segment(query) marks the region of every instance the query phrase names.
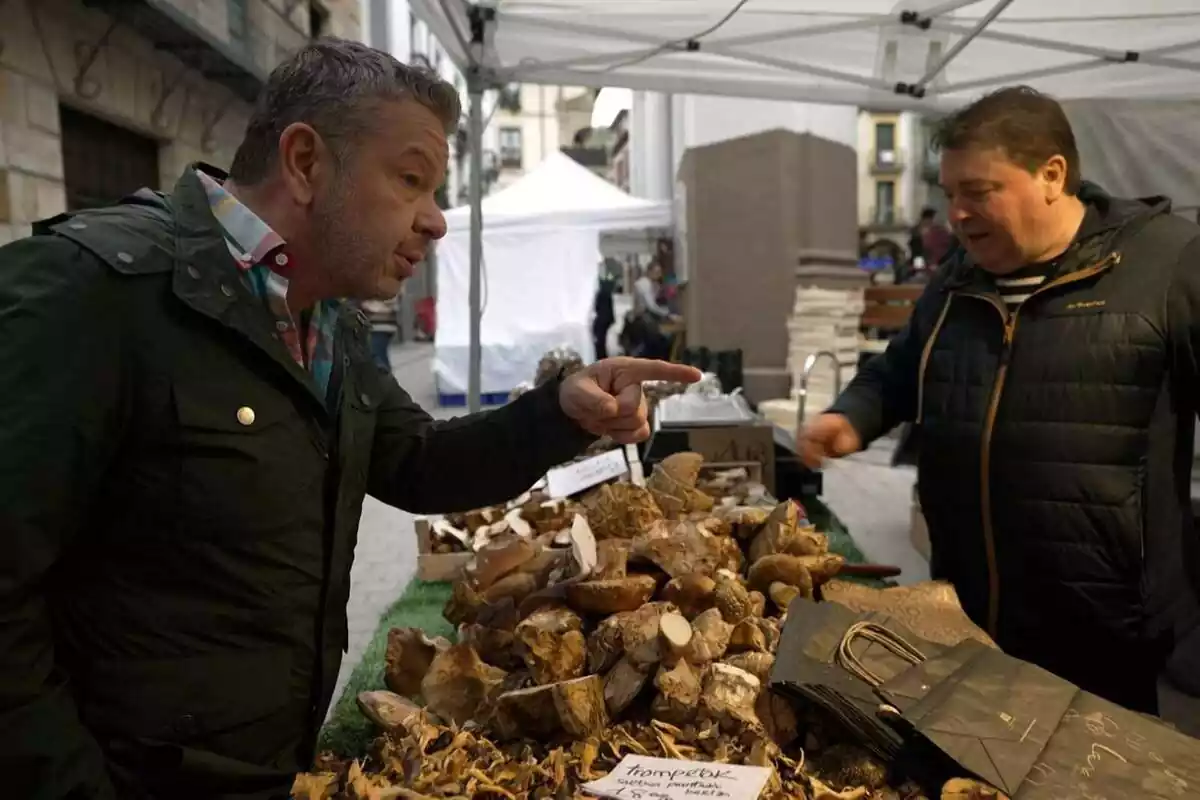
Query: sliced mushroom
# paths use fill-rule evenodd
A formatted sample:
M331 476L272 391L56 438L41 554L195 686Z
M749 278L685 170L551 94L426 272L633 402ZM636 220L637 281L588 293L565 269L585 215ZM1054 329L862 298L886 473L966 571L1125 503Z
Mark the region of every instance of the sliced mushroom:
M560 733L579 739L600 735L608 724L603 681L599 676L591 675L559 683L508 692L499 696L496 701L495 727L503 738L529 738L547 740Z
M478 711L504 679L506 675L504 671L486 664L468 644L453 645L436 656L421 683L421 693L429 709L447 721L461 725L475 718Z
M652 576L642 575L633 575L626 578L596 581L586 581L569 585L566 589L566 595L568 602L572 608L582 613L601 615L615 614L619 612L636 610L649 600L657 587L657 583Z
M759 727L761 723L755 712L755 706L762 684L756 677L745 671L723 663L713 663L706 673L700 699L700 705L706 717L717 722L723 730L729 733L737 733L748 727Z
M688 725L694 720L698 710L701 690L700 676L684 661L680 661L674 666L669 668L665 666L660 667L655 678L655 683L658 693L653 702L651 712L654 718L673 725L680 726Z
M387 635L384 676L386 686L393 692L404 697L411 697L419 694L422 681L436 656L450 647L450 642L443 638L430 639L421 629L409 627L392 628Z
M412 701L393 692L382 690L360 692L355 699L362 714L383 730L390 733L406 733L412 721L425 713L423 708Z
M609 715L615 718L628 708L646 686L651 674L651 668L636 665L626 657L618 661L605 677L603 694Z
M523 518L521 509L519 507L508 512L505 516L504 520L512 531L519 536L525 539L531 539L534 534L534 528Z

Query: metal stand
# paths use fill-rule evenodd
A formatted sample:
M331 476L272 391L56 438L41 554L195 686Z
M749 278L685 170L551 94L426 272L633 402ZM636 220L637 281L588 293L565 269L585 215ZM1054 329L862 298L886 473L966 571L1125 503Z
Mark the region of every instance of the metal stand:
M482 196L483 178L482 174L483 94L489 83L482 62L488 27L495 21L495 8L473 5L470 10L470 48L473 64L467 72L469 103L468 135L470 151L469 199L471 210L469 291L469 323L468 383L467 400L469 413L480 412L482 405L481 376L482 368L481 324L482 310Z
M826 357L832 361L835 369L834 382L834 393L835 397L841 393L841 366L835 353L828 351L820 351L807 356L802 369L798 394L797 420L796 431L798 435L803 428L805 415L809 376L821 358Z
M468 125L469 129L470 151L469 200L471 209L469 295L468 412L473 413L480 411L482 403L481 384L482 358L481 334L482 298L481 288L482 264L482 152L481 144L483 115L482 110L483 86L478 74L474 73L468 79L470 104Z

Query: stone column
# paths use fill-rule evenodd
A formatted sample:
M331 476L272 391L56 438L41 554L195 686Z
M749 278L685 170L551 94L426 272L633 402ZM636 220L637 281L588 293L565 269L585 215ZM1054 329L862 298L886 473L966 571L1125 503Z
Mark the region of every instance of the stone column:
M0 120L3 124L0 142L0 243L29 235L31 222L60 213L66 209L57 96L52 84L31 78L7 68L0 68Z
M630 188L633 195L650 199L661 200L672 199L674 192L674 162L672 140L672 104L670 95L660 93L634 92L630 120Z

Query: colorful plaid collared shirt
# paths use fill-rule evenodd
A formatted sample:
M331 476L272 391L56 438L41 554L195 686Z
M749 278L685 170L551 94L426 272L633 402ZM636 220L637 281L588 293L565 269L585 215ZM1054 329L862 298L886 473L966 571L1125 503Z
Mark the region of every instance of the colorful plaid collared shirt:
M309 373L322 393L327 392L333 363L333 344L339 301L322 301L312 309L306 331L293 314L287 303L288 280L286 276L292 265L284 240L249 208L241 203L216 180L202 172L197 171L208 197L212 213L221 226L230 252L254 294L263 301L264 308L271 316L271 321L296 363Z

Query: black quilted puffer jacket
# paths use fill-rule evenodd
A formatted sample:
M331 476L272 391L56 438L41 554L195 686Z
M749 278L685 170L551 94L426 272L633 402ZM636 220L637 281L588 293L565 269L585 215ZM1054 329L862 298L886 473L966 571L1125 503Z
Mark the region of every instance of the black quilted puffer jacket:
M881 356L864 368L830 410L846 415L867 443L905 420L920 425L919 494L931 535L933 576L953 582L970 617L993 634L1003 649L1127 707L1155 713L1156 681L1169 661L1187 660L1183 644L1200 622L1200 562L1189 499L1200 355L1200 227L1170 213L1168 200L1121 201L1086 183L1080 197L1089 207L1087 220L1053 276L1013 314L1008 312L989 275L960 254L945 264L919 301L908 327ZM1196 683L1200 669L1183 669Z

